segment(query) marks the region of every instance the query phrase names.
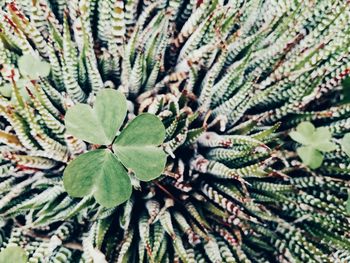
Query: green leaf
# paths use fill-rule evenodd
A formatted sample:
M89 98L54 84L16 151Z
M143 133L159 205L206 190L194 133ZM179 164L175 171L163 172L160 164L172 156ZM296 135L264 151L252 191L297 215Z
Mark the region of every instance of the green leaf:
M296 131L290 132L290 136L293 140L298 142L304 145L312 146L313 148L322 152L327 152L335 150L337 147L335 143L331 142L332 136L330 130L326 127L320 127L316 129L312 123L308 122L302 122L297 126Z
M12 94L12 84L10 83L6 83L1 86L0 87L0 94L5 97L10 98L11 98Z
M321 165L323 161L323 157L322 153L310 146L303 146L296 149L299 156L305 165L309 166L311 169L315 169L321 166Z
M293 131L289 134L291 138L295 141L300 143L304 145L308 145L312 140L312 134L314 133L315 129L314 125L310 122L302 122L297 126L296 131Z
M117 138L113 146L114 151L125 167L132 170L137 178L142 181L149 181L158 177L164 170L166 159L166 155L162 149L163 148L157 147L164 141L165 135L165 128L159 118L152 114L145 113L138 116L130 122Z
M30 79L37 79L40 77L46 77L49 75L50 71L50 65L48 62L42 61L36 57L28 54L24 54L26 55L21 56L18 61L18 65L21 75Z
M340 143L343 151L350 157L350 133L346 133L348 134L345 134Z
M90 143L102 145L106 145L111 144L115 137L117 132L122 124L125 117L127 108L125 96L121 92L111 89L105 89L100 91L99 91L96 97L96 101L93 108L86 104L77 104L68 110L65 117L65 122L67 133Z
M310 145L312 145L317 149L321 151L326 152L331 151L336 149L336 144L330 142L332 135L328 128L326 127L318 127L312 135L312 137Z
M343 100L342 98L341 103L349 103L350 101L350 78L349 76L347 77L343 80L341 84L342 84L343 89L342 90Z
M1 251L0 256L0 263L26 263L27 261L27 255L25 251L25 250L20 247L15 245L16 246L10 246Z
M20 79L16 81L16 84L20 92L20 94L23 98L24 100L28 101L30 97L25 87L29 88L30 90L31 84L28 80L24 79ZM0 94L5 97L10 98L12 98L14 88L12 83L5 83L4 85L0 87Z
M71 197L83 197L92 194L98 203L105 207L110 208L118 205L129 199L132 191L131 182L126 170L111 151L107 149L98 149L81 155L68 164L64 172L63 182L66 190Z
M324 143L319 143L314 147L318 150L322 152L328 152L336 150L337 146L335 143L331 142L322 142Z

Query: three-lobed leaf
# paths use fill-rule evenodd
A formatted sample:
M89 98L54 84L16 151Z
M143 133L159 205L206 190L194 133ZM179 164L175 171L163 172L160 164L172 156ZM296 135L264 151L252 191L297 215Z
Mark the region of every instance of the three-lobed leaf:
M50 64L47 62L43 61L36 57L29 54L24 54L26 55L21 56L18 61L18 65L21 75L27 78L32 79L39 79L39 77L46 77L49 75L50 71Z
M328 152L332 151L336 149L336 144L331 141L332 135L328 128L324 127L315 128L313 124L309 122L301 122L297 127L295 131L290 132L290 137L295 141L305 146L297 148L297 153L302 160L304 164L308 165L310 168L315 169L321 166L323 161L323 157L322 152Z
M116 135L122 124L126 114L126 97L118 91L109 89L99 91L93 108L85 104L77 104L68 110L65 117L66 128L68 133L88 142L101 145L112 145L114 153L109 148L96 150L82 154L68 164L64 172L64 186L69 195L73 197L83 197L91 194L98 203L106 207L112 207L121 204L131 197L132 190L131 182L127 169L132 171L140 181L149 181L155 179L162 173L166 162L166 155L160 146L165 137L165 127L159 118L152 114L146 113L139 115L127 125L115 140Z
M132 191L131 182L126 170L111 151L107 149L100 149L88 152L79 156L70 163L65 170L63 180L65 189L71 197L83 197L87 195L93 195L98 203L106 207L112 207L122 203L129 199Z
M299 144L307 145L311 140L312 135L314 132L315 131L315 127L309 122L302 122L297 126L296 131L293 131L289 133L290 137L295 141L301 143Z
M127 125L127 126L116 139L113 145L113 149L116 154L124 166L132 170L137 178L142 181L149 181L154 179L160 175L164 168L166 160L166 155L162 149L158 146L164 141L165 135L165 128L159 118L152 114L145 113L138 116Z
M310 146L318 150L323 152L327 152L332 151L336 149L336 145L331 141L332 135L328 128L324 127L315 128L313 124L309 122L302 122L297 126L296 131L293 131L289 134L292 139L297 142L304 145Z
M125 95L115 90L109 89L104 89L99 92L96 97L96 101L93 108L86 104L79 103L67 111L65 118L65 124L67 133L90 143L102 145L107 145L111 144L124 120L127 108Z
M27 255L25 251L21 247L14 245L16 246L11 246L13 245L9 246L0 252L0 263L26 263L27 261Z

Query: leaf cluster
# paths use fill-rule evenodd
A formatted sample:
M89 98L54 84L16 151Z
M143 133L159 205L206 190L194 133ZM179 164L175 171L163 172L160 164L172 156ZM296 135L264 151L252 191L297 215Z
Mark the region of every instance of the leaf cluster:
M105 89L98 92L93 108L86 104L79 103L68 110L65 117L65 122L67 133L92 144L100 145L99 149L90 151L79 156L68 164L64 172L63 185L70 196L75 197L83 197L87 195L93 195L98 203L106 207L113 207L122 203L130 198L132 191L131 181L128 172L134 174L136 178L142 181L149 181L158 177L163 171L167 156L159 145L165 140L165 130L164 126L158 117L152 114L144 113L134 119L116 136L123 123L127 112L126 99L121 92L110 89Z
M311 169L315 169L321 166L324 158L323 153L332 151L336 149L336 144L331 141L332 135L328 128L324 127L320 127L316 128L311 122L301 122L297 127L295 131L290 132L290 137L295 141L303 145L297 148L297 152L304 164L308 165Z
M29 80L36 80L42 77L47 77L50 73L51 67L49 63L29 54L25 54L18 59L18 68L21 74L21 78L17 79L15 85L19 89L20 94L27 100L29 95L25 91L25 87L29 85ZM14 83L6 83L0 87L0 94L11 99L13 88Z

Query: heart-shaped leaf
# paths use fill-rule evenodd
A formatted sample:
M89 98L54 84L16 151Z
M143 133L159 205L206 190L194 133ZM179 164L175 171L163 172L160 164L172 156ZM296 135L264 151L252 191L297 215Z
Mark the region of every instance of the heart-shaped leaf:
M308 166L312 169L316 169L316 168L320 167L323 161L323 157L322 153L310 146L303 146L298 148L297 147L297 152L304 164Z
M343 151L350 157L350 133L347 133L347 135L346 133L341 141L341 146Z
M158 177L164 169L166 160L166 155L162 149L158 146L164 141L165 135L165 129L163 124L158 117L152 114L145 113L138 116L130 122L117 138L113 145L113 149L117 156L125 167L132 170L137 178L142 181L149 181Z
M27 261L27 257L26 253L21 247L17 246L9 246L0 252L0 263L26 263Z
M67 132L68 133L74 136L90 143L102 145L107 145L111 144L115 137L117 132L122 124L125 117L127 108L126 105L126 98L121 92L111 89L106 89L99 91L96 97L96 101L93 108L86 104L77 104L68 110L65 117L65 124Z
M64 181L64 186L69 195L73 197L83 197L87 195L93 195L98 203L108 208L113 207L122 203L129 199L132 191L131 182L126 170L111 151L107 149L98 149L81 155L68 164L64 172L63 183Z
M328 128L326 127L318 127L312 135L312 137L310 145L311 145L316 149L323 152L327 152L332 151L336 149L336 144L330 141L332 138L332 134Z
M304 145L308 145L312 140L312 134L314 133L315 129L314 125L312 123L308 122L302 122L297 126L296 131L293 131L289 133L290 137L295 141L300 143Z
M37 79L40 77L46 77L49 75L50 71L50 65L48 62L42 61L36 57L28 54L24 54L26 55L21 56L18 61L18 65L21 75L30 79Z

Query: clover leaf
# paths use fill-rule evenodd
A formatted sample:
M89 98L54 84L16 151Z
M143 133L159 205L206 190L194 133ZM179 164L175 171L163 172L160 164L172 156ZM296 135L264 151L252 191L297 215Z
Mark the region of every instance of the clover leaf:
M31 79L39 79L39 77L46 77L49 75L50 71L50 64L47 62L41 60L36 57L29 54L24 54L26 55L21 56L18 61L18 65L20 72L22 76Z
M146 113L138 116L127 126L117 138L113 145L113 149L123 164L134 172L137 178L143 181L149 181L156 178L163 171L165 164L166 156L163 150L157 146L163 142L165 135L165 130L163 125L155 115Z
M112 207L121 203L129 199L132 191L131 182L126 170L111 151L107 149L100 149L88 152L79 156L70 163L65 170L64 185L69 195L73 197L82 197L89 194L93 194L97 202L106 207Z
M105 89L98 92L93 108L85 104L78 104L67 110L65 120L66 132L78 138L94 144L103 145L102 148L82 154L68 164L64 172L63 181L67 193L73 197L83 197L87 195L93 195L98 203L108 208L121 204L131 197L132 187L128 171L133 172L136 178L142 181L149 181L159 177L165 167L166 155L159 146L165 139L165 130L164 126L158 117L152 114L144 113L134 119L116 136L125 118L127 109L125 96L117 90Z
M328 128L324 127L315 128L313 124L309 122L302 122L297 126L296 131L289 132L290 137L295 141L303 145L302 147L297 148L297 152L299 156L302 160L304 164L308 165L310 168L315 169L321 166L323 159L323 152L328 152L332 151L336 149L336 144L331 141L332 135Z
M322 163L324 158L321 152L309 146L303 146L296 149L299 156L302 160L304 164L308 165L310 168L315 169L321 166Z
M26 263L27 261L27 255L26 253L21 247L17 246L14 245L14 246L11 245L1 251L0 256L0 263Z
M345 134L340 143L343 151L350 157L350 133L346 133L348 134Z
M95 103L93 108L86 104L79 103L67 111L65 118L65 124L67 132L72 135L83 140L94 144L105 145L111 144L116 135L117 132L122 124L125 117L127 108L125 96L121 93L111 89L104 89L97 94Z

